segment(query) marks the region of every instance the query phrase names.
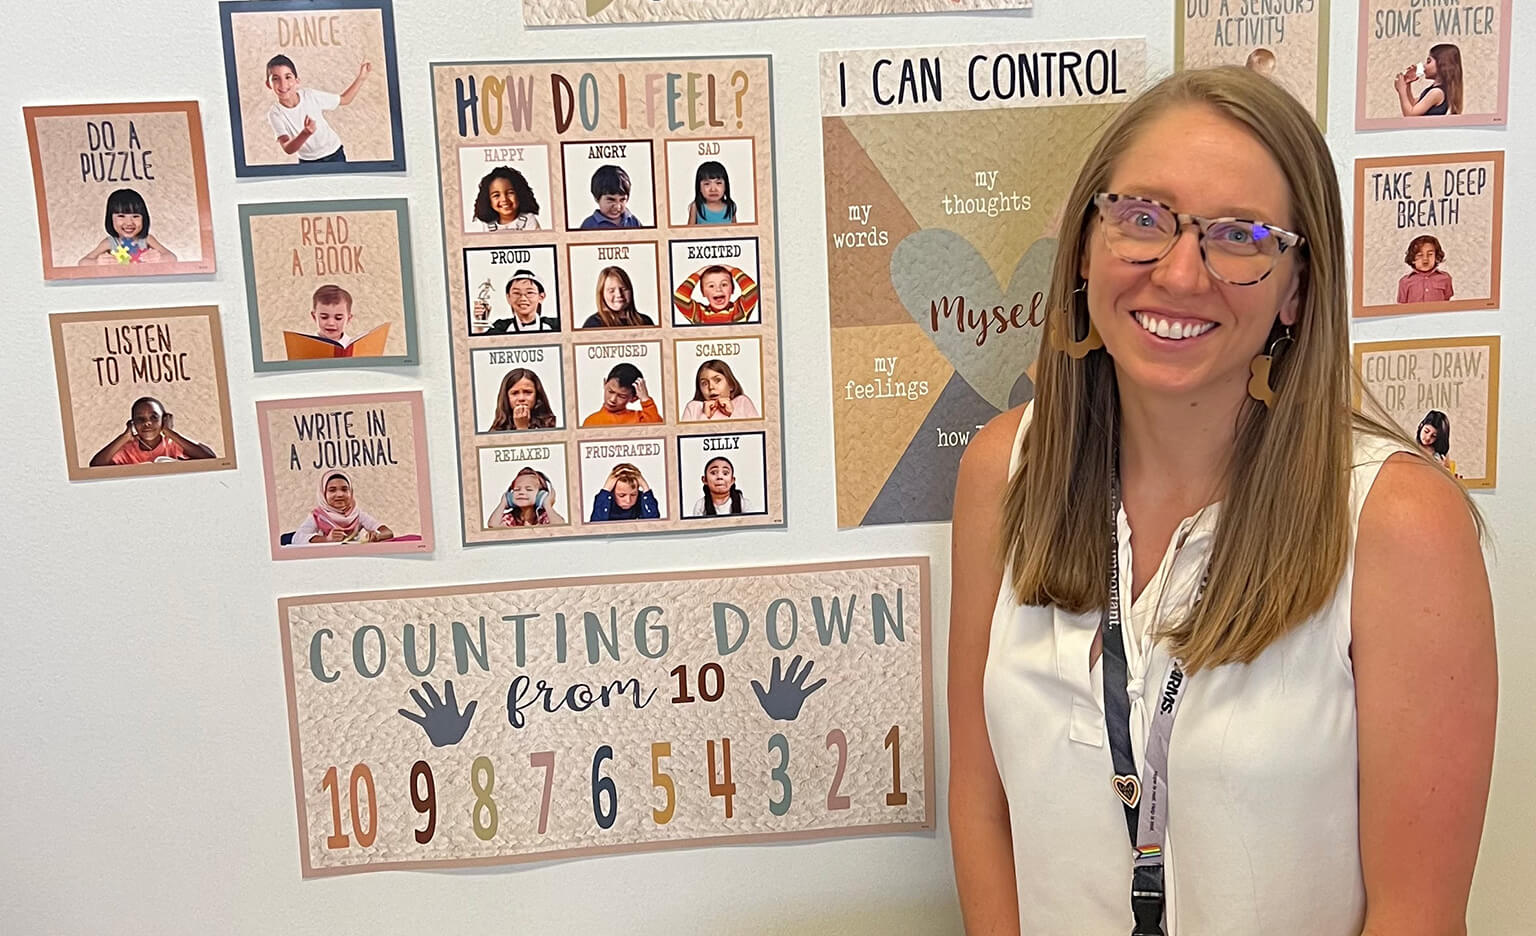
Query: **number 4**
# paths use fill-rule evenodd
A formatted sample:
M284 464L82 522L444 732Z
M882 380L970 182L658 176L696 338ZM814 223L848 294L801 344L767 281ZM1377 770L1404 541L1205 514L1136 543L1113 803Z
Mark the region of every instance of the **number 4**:
M709 775L710 796L720 796L724 798L725 819L733 818L733 799L737 789L731 777L730 738L723 738L721 742L721 779L717 782L716 776L716 742L712 739L707 742L707 763Z

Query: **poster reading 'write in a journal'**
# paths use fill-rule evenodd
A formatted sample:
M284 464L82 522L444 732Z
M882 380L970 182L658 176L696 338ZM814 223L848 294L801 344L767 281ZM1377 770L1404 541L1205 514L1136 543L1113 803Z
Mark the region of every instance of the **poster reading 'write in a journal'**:
M1092 142L1143 83L1146 47L1140 39L825 52L821 62L838 526L949 520L959 459L976 431L998 413L1034 397L1026 370L1036 357L1046 313L1044 304L1064 202Z
M770 65L766 57L716 59L453 63L433 66L464 541L478 543L562 536L598 536L783 523Z
M1033 0L709 0L705 2L698 0L523 0L524 22L531 27L543 26L688 21L906 14L1031 8Z
M666 848L932 829L934 800L927 561L917 558L788 567L588 578L292 598L279 601L303 874L317 876L385 869L486 865Z

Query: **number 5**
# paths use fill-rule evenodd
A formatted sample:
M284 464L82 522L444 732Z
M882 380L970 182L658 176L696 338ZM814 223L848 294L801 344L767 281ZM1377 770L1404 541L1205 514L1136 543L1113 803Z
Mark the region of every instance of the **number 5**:
M670 822L675 812L676 800L675 786L671 777L660 770L659 759L671 756L670 742L656 742L651 745L651 767L653 787L664 789L666 797L665 806L660 809L653 809L653 818L657 825L664 825Z

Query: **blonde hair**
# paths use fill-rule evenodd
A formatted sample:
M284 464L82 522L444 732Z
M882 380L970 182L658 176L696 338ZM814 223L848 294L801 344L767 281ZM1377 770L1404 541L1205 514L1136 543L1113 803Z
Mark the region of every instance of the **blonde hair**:
M1103 134L1084 164L1066 205L1048 295L1050 314L1037 366L1034 411L1023 445L1021 467L1006 491L1001 542L1015 600L1024 605L1054 605L1075 614L1102 607L1107 594L1110 472L1120 414L1114 362L1102 348L1074 360L1056 343L1064 329L1071 340L1086 329L1086 297L1076 290L1095 194L1105 189L1119 157L1150 122L1179 107L1206 107L1241 125L1275 157L1291 192L1291 227L1307 239L1299 266L1298 318L1292 343L1283 343L1270 372L1276 398L1272 410L1250 399L1239 413L1203 599L1189 614L1164 624L1158 634L1191 673L1207 666L1251 661L1283 634L1322 608L1336 591L1351 549L1350 472L1355 428L1391 438L1418 452L1404 431L1352 408L1342 209L1332 156L1308 112L1280 87L1245 67L1179 71L1128 104ZM1284 331L1277 317L1265 348Z

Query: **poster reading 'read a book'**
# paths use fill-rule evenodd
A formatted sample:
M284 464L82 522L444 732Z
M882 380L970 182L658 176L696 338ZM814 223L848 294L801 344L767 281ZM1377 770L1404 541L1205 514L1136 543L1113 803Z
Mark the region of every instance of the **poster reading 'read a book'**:
M716 59L450 63L433 66L464 541L478 543L558 536L610 535L783 523L771 72L767 57Z

